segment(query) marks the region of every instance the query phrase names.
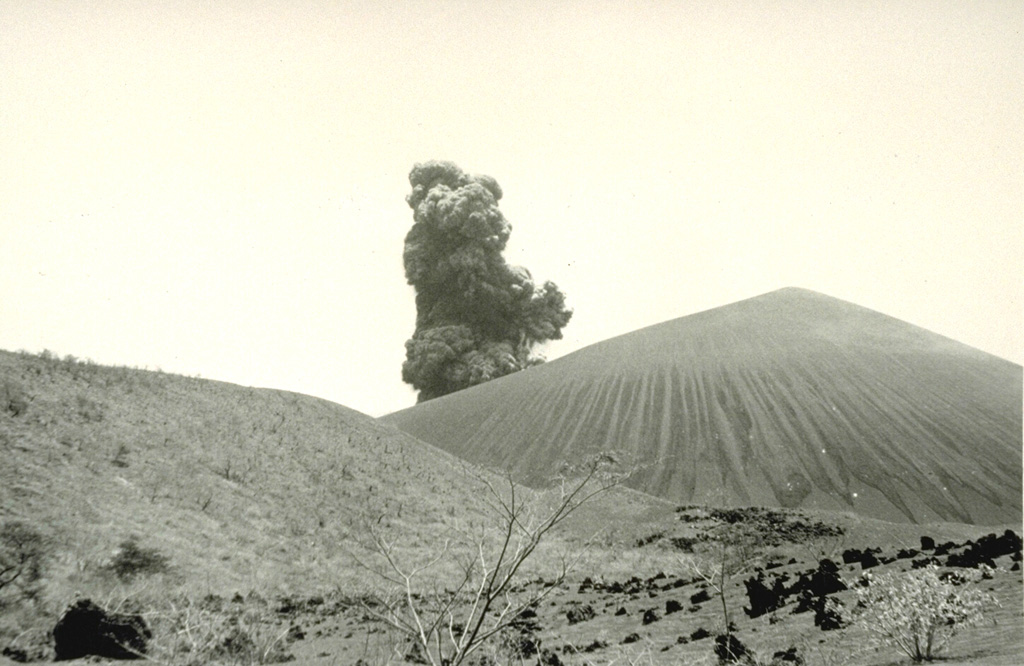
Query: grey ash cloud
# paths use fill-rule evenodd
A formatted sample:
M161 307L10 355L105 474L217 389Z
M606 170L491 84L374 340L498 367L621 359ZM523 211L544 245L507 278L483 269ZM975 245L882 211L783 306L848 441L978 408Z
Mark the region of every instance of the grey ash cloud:
M406 200L414 212L414 223L405 240L404 263L406 278L416 291L417 320L414 334L406 343L406 360L401 368L403 380L417 389L419 403L506 375L542 361L534 352L537 346L549 340L559 339L573 312L566 307L564 295L552 281L538 286L527 269L508 265L503 256L512 228L497 205L503 193L494 177L467 174L451 162L431 161L414 165L409 177L412 191Z

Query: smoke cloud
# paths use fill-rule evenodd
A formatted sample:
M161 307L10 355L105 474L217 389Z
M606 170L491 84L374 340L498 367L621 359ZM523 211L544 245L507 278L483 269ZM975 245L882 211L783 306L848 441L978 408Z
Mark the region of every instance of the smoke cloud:
M405 240L404 263L407 281L416 289L417 321L413 337L406 342L406 360L402 368L402 379L418 390L421 402L500 377L543 361L532 352L538 344L562 337L561 330L572 317L561 291L550 280L538 288L526 268L507 265L502 255L512 230L497 204L503 193L497 182L489 176L468 175L452 162L433 161L414 165L409 177L412 191L406 200L414 212L414 223Z

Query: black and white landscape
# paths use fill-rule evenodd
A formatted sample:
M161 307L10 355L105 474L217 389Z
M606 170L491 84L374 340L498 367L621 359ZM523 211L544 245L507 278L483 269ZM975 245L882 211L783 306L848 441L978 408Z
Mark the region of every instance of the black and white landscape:
M891 664L897 653L868 641L868 634L841 609L854 609L860 574L908 576L933 566L992 595L984 624L964 629L944 655L956 664L1014 664L1021 650L1021 367L870 310L804 289L785 289L617 337L554 361L377 419L309 396L45 355L0 352L3 386L0 434L6 456L0 474L6 553L36 553L41 571L5 588L4 658L19 661L97 654L112 658L143 654L161 663L263 663L295 658L299 664L382 663L426 658L412 639L382 620L406 599L424 615L479 563L500 562L504 527L518 544L575 481L563 471L599 456L614 463L611 485L578 507L540 542L496 607L484 619L525 599L525 611L464 663L680 663L710 663L730 644L739 663ZM472 594L452 597L456 616L471 607ZM726 581L707 575L716 562L731 563ZM714 559L715 552L742 553L742 560ZM417 571L403 589L396 571ZM509 505L526 512L504 521Z
M61 661L107 665L131 658L163 666L399 666L894 666L938 660L949 666L1017 666L1024 662L1022 549L1024 160L1024 2L876 2L343 0L0 0L0 666Z

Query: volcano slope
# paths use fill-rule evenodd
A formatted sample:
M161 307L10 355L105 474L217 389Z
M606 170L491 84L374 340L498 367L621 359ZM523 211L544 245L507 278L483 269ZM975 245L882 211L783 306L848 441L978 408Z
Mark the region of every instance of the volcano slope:
M376 422L371 416L310 396L135 369L104 366L78 360L0 351L0 525L20 520L43 534L52 545L51 590L56 598L77 589L95 595L107 582L106 570L118 544L132 538L168 557L176 584L227 595L235 591L307 593L335 585L360 585L367 575L353 566L352 553L363 553L368 527L385 516L390 530L402 535L403 548L431 550L448 525L476 521L486 510L477 499L478 473L463 461Z
M846 511L897 522L1020 523L1021 517L1022 367L872 310L807 290L789 288L635 331L588 347L555 361L382 417L408 433L474 462L506 467L530 483L541 483L562 463L599 451L618 451L638 464L631 486L678 503L796 507Z

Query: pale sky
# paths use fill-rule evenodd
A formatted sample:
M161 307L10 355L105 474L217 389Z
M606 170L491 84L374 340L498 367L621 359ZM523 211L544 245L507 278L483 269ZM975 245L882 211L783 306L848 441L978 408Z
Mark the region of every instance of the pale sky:
M803 287L869 307L1019 363L1024 355L1024 2L574 2L119 2L2 0L0 9L0 348L55 353L313 394L376 416L408 406L416 399L400 377L405 341L414 331L415 306L402 269L403 239L412 223L407 175L415 162L442 158L497 179L506 194L500 204L513 229L506 259L560 285L575 313L562 340L545 349L549 359L612 336L787 286Z

